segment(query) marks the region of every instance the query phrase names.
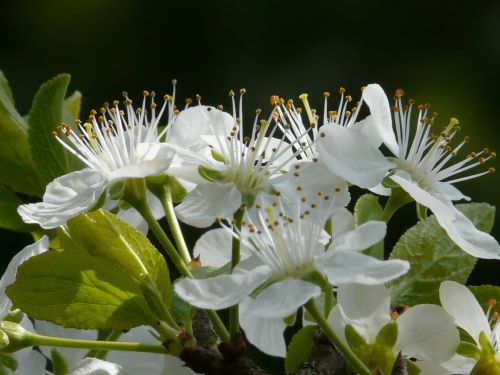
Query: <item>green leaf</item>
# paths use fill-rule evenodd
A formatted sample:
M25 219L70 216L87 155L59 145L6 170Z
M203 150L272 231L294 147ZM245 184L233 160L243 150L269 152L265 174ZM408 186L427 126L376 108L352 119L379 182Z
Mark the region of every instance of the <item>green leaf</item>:
M396 322L389 322L381 328L377 335L375 340L377 344L392 349L396 343L398 336L398 326Z
M430 217L418 223L407 231L399 240L392 252L390 258L408 260L411 265L409 272L405 275L393 281L390 285L392 302L396 304L406 304L413 305L423 303L439 303L438 289L441 283L446 280L453 280L464 284L476 263L476 259L463 251L451 241L447 234L439 225L434 216ZM469 203L455 206L471 220L478 229L487 232L491 231L494 220L495 208L485 203Z
M0 181L11 188L16 191L35 196L40 196L43 194L44 186L40 180L34 163L31 156L27 132L28 126L24 120L15 108L12 92L6 79L0 70Z
M66 74L60 74L40 87L34 98L28 117L30 145L35 164L44 183L47 184L57 177L82 168L82 163L59 143L52 135L58 125L63 122L73 123L73 120L66 109L64 100L66 92L70 79L70 75Z
M500 287L491 285L483 285L481 286L469 286L469 288L474 295L484 311L487 311L489 307L489 302L492 298L500 304Z
M35 319L47 320L61 326L82 329L110 329L121 330L152 323L151 313L136 281L122 268L103 259L95 257L87 253L65 250L61 251L53 250L31 258L23 263L18 269L15 283L9 286L6 292L16 306Z
M366 346L367 346L367 342L366 341L357 331L351 324L347 324L345 327L345 336L348 343L351 349L357 354L361 353Z
M151 243L144 234L109 212L99 210L82 214L68 222L61 238L61 246L66 250L84 251L91 255L114 264L120 267L139 283L149 280L153 281L162 294L164 302L170 303L172 293L168 267L162 255Z
M315 326L306 326L301 329L293 336L291 341L288 347L288 351L286 355L285 362L285 368L286 374L290 374L294 372L300 365L308 360L311 354L314 344L314 331L318 328Z
M355 226L357 227L369 221L374 220L380 220L383 210L382 206L379 204L378 199L375 195L369 194L365 194L357 200L354 210ZM364 254L372 256L379 259L384 259L384 243L385 242L381 241L370 248L363 251Z
M32 226L25 224L19 216L17 212L17 207L24 202L15 194L9 189L5 187L0 185L0 227L3 228L19 232L28 232L32 230Z
M77 91L74 91L71 95L64 100L64 106L67 111L69 115L74 120L79 119L81 110L81 104L82 96L81 92Z

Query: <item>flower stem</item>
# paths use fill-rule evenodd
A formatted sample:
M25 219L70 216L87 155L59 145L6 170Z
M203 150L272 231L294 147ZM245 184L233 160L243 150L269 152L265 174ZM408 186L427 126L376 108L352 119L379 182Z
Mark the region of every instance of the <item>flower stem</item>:
M134 206L137 210L142 216L145 220L149 227L152 231L165 250L167 254L181 274L186 277L192 277L191 273L188 268L186 264L181 257L166 234L161 227L157 221L154 217L147 203L138 206Z
M388 222L396 211L403 206L408 203L412 201L412 198L405 191L400 188L391 188L391 194L387 202L381 215L380 219L386 222Z
M131 188L128 189L129 194L125 200L135 208L142 216L170 258L181 275L188 278L193 278L193 276L186 264L183 260L162 228L154 217L145 198L146 186L144 180L140 180L136 181L132 181ZM229 334L223 323L217 313L212 310L207 310L207 313L211 321L218 336L224 341L229 341Z
M337 349L343 356L347 362L351 365L355 372L361 375L371 375L372 373L366 366L352 351L347 345L343 343L330 326L318 309L313 299L311 299L306 303L305 307L313 317L318 324L329 340Z
M172 177L167 177L166 183L161 186L158 197L164 209L170 229L177 247L182 258L185 263L188 264L192 261L180 227L179 223L175 214L171 191Z
M141 352L166 354L167 350L160 344L150 344L131 342L103 341L98 341L62 338L38 335L39 334L32 334L30 339L33 346L46 346L70 348L88 349L98 351L106 351L113 350L118 351Z
M232 337L239 332L239 305L237 304L230 308L229 313L229 336ZM239 238L233 237L232 240L232 248L231 267L231 271L236 267L240 260L240 253L241 243ZM235 229L239 232L241 228L244 211L241 207L234 213L233 218L233 225Z
M105 359L108 352L108 350L97 350L93 349L88 352L85 357L91 357L99 359ZM106 337L105 341L116 341L122 335L121 331L114 330Z

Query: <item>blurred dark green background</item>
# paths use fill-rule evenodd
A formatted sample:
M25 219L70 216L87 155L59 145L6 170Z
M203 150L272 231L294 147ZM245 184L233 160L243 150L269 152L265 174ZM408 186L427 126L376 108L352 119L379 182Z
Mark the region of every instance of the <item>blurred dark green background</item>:
M77 89L83 93L83 108L85 112L105 101L119 96L124 89L137 98L144 89L169 92L171 78L179 79L179 99L199 93L210 104L228 104L227 90L245 87L248 91L245 108L250 112L259 107L266 108L271 93L294 98L306 90L314 103L320 107L323 90L335 92L341 84L358 98L360 86L373 82L379 82L390 95L399 86L419 102L430 102L439 115L436 126L444 126L451 115L460 118L464 134L473 137L466 152L487 147L500 151L497 131L500 120L500 1L467 2L447 1L390 2L360 1L328 1L280 2L271 0L191 2L111 0L64 1L60 0L28 1L0 0L0 66L10 81L20 113L27 114L34 93L42 82L61 72L72 73L71 91ZM494 175L460 184L460 188L476 200L499 205L498 189L499 177ZM4 263L31 239L9 232L1 232ZM498 262L481 262L472 277L472 283L488 282L498 284ZM413 208L407 207L390 223L398 236L415 218ZM498 239L500 228L498 224L494 231Z

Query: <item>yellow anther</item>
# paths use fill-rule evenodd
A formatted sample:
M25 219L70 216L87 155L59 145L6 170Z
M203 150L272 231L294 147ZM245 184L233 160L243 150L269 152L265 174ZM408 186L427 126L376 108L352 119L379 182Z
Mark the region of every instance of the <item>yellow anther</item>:
M488 167L488 171L490 174L494 174L496 171L496 169L494 167L490 167L489 169Z
M275 95L273 95L271 96L269 101L271 106L280 104L280 100L279 96Z
M396 89L395 94L395 96L394 94L396 100L400 99L405 95L404 90L399 88L400 89Z
M246 89L245 88L241 88L240 90L240 94L245 94L246 93Z
M324 93L323 91L323 95L325 98L329 98L330 97L330 93L326 91Z
M235 96L235 92L232 90L230 90L228 94L230 97L234 97Z
M150 93L148 91L144 90L143 92L143 96L146 97L150 95Z
M339 93L342 94L344 94L346 90L344 87L340 87L339 89Z

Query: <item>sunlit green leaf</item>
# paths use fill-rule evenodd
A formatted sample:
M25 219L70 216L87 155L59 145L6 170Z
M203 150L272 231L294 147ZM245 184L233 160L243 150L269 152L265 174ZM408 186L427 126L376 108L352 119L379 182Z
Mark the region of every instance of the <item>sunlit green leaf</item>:
M409 261L411 265L409 272L405 275L393 281L390 285L392 302L398 304L439 303L438 292L441 282L448 280L453 280L464 284L476 263L476 259L463 251L453 242L439 225L433 215L422 221L411 228L401 237L391 253L390 259L403 259ZM471 220L478 229L489 232L493 227L495 208L485 203L469 203L455 206Z
M18 269L16 282L7 288L7 294L14 304L35 319L47 320L65 327L84 329L126 329L137 326L151 323L151 312L148 307L135 280L124 269L101 258L96 257L84 252L52 250L31 258L23 263Z
M44 183L47 184L57 177L75 170L82 169L82 163L59 143L52 135L58 125L64 122L70 125L74 122L65 107L65 97L70 78L69 74L61 74L41 85L35 96L28 117L30 145L34 161L40 175Z
M64 249L86 252L91 255L115 264L125 270L128 274L139 282L149 279L153 281L162 294L165 302L169 303L172 294L168 268L163 257L142 232L108 212L99 210L83 214L68 221L61 237L61 243Z
M379 204L378 199L375 195L369 194L365 194L358 199L355 206L354 210L354 214L355 222L356 227L361 225L369 221L376 220L380 220L381 215L383 211L383 207ZM380 242L365 250L364 253L372 256L379 259L384 259L384 242L380 240Z
M40 196L43 194L44 186L39 177L32 159L28 138L28 125L15 108L13 99L12 92L5 77L0 70L0 181L11 188L16 191L35 196Z
M31 231L32 227L24 223L19 216L17 212L17 207L23 203L21 199L9 189L5 187L0 185L0 227L11 230L21 232L26 232Z
M287 374L293 373L300 365L308 360L311 354L314 344L314 331L317 329L316 326L306 326L299 330L293 337L288 347L288 351L285 360L285 370Z

